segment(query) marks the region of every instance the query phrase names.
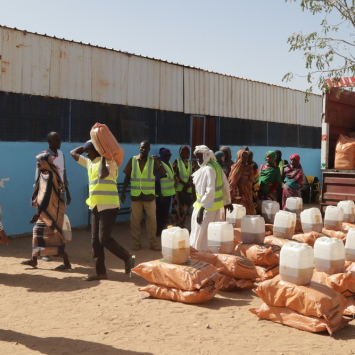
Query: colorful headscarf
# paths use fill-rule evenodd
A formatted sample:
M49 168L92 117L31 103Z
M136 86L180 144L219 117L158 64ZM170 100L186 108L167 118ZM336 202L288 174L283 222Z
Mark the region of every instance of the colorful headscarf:
M287 167L284 172L285 174L285 184L286 184L294 189L301 189L303 185L303 179L304 175L302 167L300 164L300 159L299 155L295 154L294 154L289 157L290 163L290 167ZM295 159L296 160L296 164L295 165L291 165L291 159Z
M222 164L224 164L223 158L225 157L224 153L221 151L217 151L216 153L215 151L215 155L218 163L222 166Z
M179 152L179 156L181 159L181 155L182 151L187 150L189 154L190 157L190 148L187 146L182 146L181 148L180 146Z
M260 168L260 172L259 183L260 189L265 192L269 191L271 185L276 184L274 183L279 182L278 190L281 188L282 184L282 180L279 167L274 165L275 157L275 153L274 151L270 151L265 154L265 161L266 161L266 157L269 153L272 159L271 163L266 162L265 164L262 164Z
M264 160L265 158L266 163L271 166L272 165L274 164L276 157L276 155L274 151L268 151L265 155ZM272 160L271 163L268 163L266 159L268 154L269 155L270 155Z
M300 165L300 156L296 154L294 154L290 156L289 159L291 165L291 159L292 159L296 160L296 164L294 165L295 167Z
M170 161L166 159L166 154L171 152L169 151L171 150L164 148L160 150L160 160L166 164L170 163L168 162Z

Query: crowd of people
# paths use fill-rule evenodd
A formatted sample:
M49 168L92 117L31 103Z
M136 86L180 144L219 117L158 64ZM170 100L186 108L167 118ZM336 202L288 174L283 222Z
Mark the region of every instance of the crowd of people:
M159 151L159 156L155 155L150 156L150 142L142 141L139 146L139 154L129 159L123 170L125 177L120 198L117 190L118 167L115 161L107 159L99 154L91 140L71 151L72 158L88 171L89 196L86 203L92 211L92 250L96 273L88 277L87 281L107 279L104 250L106 249L123 261L126 274L130 274L131 270L135 264L135 257L116 241L111 235L120 207L120 202L125 203L127 189L129 185L131 198L130 227L135 252L142 248L141 237L141 223L144 211L150 250L161 251L159 237L169 224L184 228L192 206L190 245L198 250L207 250L207 229L210 222L219 221L222 215L221 210L233 211L233 203L245 206L247 216L260 213L260 208L263 200L279 201L281 209L285 209L287 197L300 196L304 178L300 157L296 154L291 155L288 162L282 159L282 151L270 151L265 154L265 162L259 167L254 161L254 156L247 146L243 146L236 154L236 161L232 159L231 149L225 146L214 152L204 145L198 146L191 152L189 146L182 146L179 150L179 157L171 163L171 151L163 146ZM71 201L64 154L59 150L61 143L60 136L52 131L48 136L49 149L38 154L32 205L37 210L29 223L34 223L31 259L22 261L22 264L37 268L39 258L46 261L52 256L61 256L64 262L55 269L60 270L72 269L69 258L65 251L65 244L62 237L65 208ZM0 242L8 244L8 240L0 222Z

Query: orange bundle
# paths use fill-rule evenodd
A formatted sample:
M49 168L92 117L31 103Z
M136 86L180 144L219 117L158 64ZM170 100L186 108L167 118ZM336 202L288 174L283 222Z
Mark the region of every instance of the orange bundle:
M313 247L315 243L316 240L322 236L318 233L313 231L312 232L301 234L297 234L292 237L293 242L294 241L297 241L302 243L306 243L310 246Z
M265 281L258 286L255 290L256 294L268 305L279 307L286 307L306 316L322 317L329 321L336 312L343 310L346 301L342 295L325 285L313 282L307 285L302 286L298 286L294 284L280 280L278 280L279 276L272 280Z
M342 240L345 244L347 236L347 235L348 234L341 231L328 230L324 228L322 229L322 233L329 237L336 238Z
M283 245L292 241L293 240L287 239L279 238L272 235L268 236L266 236L264 240L264 244L268 244L275 245L279 246L281 249Z
M353 316L355 315L355 297L347 297L346 300L345 308L342 315Z
M256 267L259 277L257 280L258 282L261 281L265 281L271 279L272 279L278 275L279 275L279 265L277 264L278 265L268 266L256 266Z
M355 156L355 138L350 138L344 135L340 134L339 138L336 145L335 157L334 168L336 169L353 170L355 166L354 162Z
M222 291L242 290L247 289L253 288L255 286L254 281L255 280L245 279L236 279L231 276L225 275L223 275L223 283L220 289Z
M248 310L252 313L256 315L261 319L274 321L273 322L285 325L298 329L310 332L317 332L328 331L330 335L348 325L348 323L353 319L345 319L339 311L334 313L329 320L316 317L303 315L286 307L281 307L271 306L264 303L260 307Z
M190 257L193 259L202 261L210 264L217 268L222 269L220 272L227 275L237 279L250 279L255 280L258 276L254 263L246 257L241 255L229 254L215 254L208 251L198 251L192 252L191 250Z
M344 271L350 271L355 272L355 262L349 261L345 261Z
M335 291L340 293L345 297L351 297L355 295L355 275L350 271L344 273L340 273L331 275L321 272L314 271L312 281L325 285L326 285Z
M223 283L223 278L221 274L217 274L208 282L204 286L198 290L194 290L188 291L169 287L156 284L150 284L144 287L143 286L137 290L147 292L152 297L161 299L170 300L191 304L198 304L207 302L211 300L217 293L220 289Z
M234 253L242 255L247 257L255 263L255 265L263 265L268 266L275 265L279 263L280 251L281 247L277 245L267 244L260 245L256 244L244 244L242 243L235 246Z
M355 224L353 223L347 222L343 222L342 225L341 230L344 232L348 232L350 228L355 228Z
M163 259L142 263L132 269L132 270L150 282L156 284L172 288L189 291L194 290L198 290L202 288L219 273L220 270L205 262L191 259L185 264L180 265L164 263Z
M96 123L92 128L90 132L91 140L99 154L109 159L115 160L118 168L122 165L124 155L124 151L119 144L114 136L109 129L105 124Z
M241 228L234 228L234 244L238 244L242 242L241 235Z
M265 224L265 236L272 236L273 234L273 226L274 228L273 224Z

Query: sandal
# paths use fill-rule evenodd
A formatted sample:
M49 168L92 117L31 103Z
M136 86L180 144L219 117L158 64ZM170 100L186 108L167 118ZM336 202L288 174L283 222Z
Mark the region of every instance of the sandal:
M131 257L131 261L127 264L129 265L125 265L125 273L126 275L130 275L131 277L131 269L134 267L135 263L135 255L132 255Z
M105 274L99 274L101 275L94 274L96 275L92 275L86 278L85 281L92 281L103 280L107 279L107 275Z
M31 259L29 260L25 260L20 263L23 265L31 266L33 268L37 268L37 265L34 265L32 260Z
M60 265L53 270L59 270L59 271L63 270L72 269L71 265L67 265L63 264Z

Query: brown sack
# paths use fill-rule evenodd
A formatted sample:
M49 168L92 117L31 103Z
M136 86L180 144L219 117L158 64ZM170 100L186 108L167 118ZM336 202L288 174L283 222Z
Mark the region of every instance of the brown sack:
M298 286L294 284L280 280L280 276L275 277L277 278L263 282L255 289L255 293L259 295L264 302L269 305L279 307L287 307L297 312L307 316L323 317L329 320L334 313L340 310L342 311L345 304L345 300L343 296L325 285L313 282L304 286Z
M249 289L255 287L254 281L253 280L245 279L235 279L232 277L227 275L223 275L223 283L220 289L222 291L242 290Z
M314 271L312 281L326 285L335 291L341 293L344 297L348 297L355 296L355 275L350 271L344 273L340 273L331 275L321 272Z
M142 263L132 269L132 270L150 282L156 284L188 291L201 289L221 271L217 269L212 265L205 262L191 259L186 263L181 265L164 263L163 259Z
M322 236L318 233L313 231L312 232L301 234L297 234L292 237L292 240L297 241L302 243L306 243L310 246L313 247L315 243L316 240Z
M355 228L355 224L354 223L344 222L343 221L341 231L346 232L348 232L350 228Z
M344 135L340 134L339 138L336 145L335 154L335 158L334 167L335 169L352 170L354 169L355 147L355 138L350 138Z
M191 259L200 260L210 264L217 268L223 268L222 273L235 278L242 279L251 279L255 280L258 276L254 263L246 257L240 255L226 254L215 254L208 251L197 251L190 254Z
M266 244L261 245L255 244L244 244L242 243L235 246L234 253L237 254L243 255L247 257L253 261L257 265L264 265L269 266L274 265L279 263L280 250L280 246L276 245Z
M96 149L100 155L106 157L107 159L111 159L115 160L118 168L122 165L124 155L124 151L119 144L114 136L109 129L105 124L96 123L92 128L90 132L91 139Z
M272 236L273 234L273 224L265 224L265 236Z
M348 323L353 319L345 319L339 311L334 314L329 321L322 318L307 316L303 315L285 307L280 307L270 306L264 303L260 307L248 310L252 313L256 315L261 319L274 321L273 322L285 325L301 330L311 332L317 332L328 331L330 335L348 325Z
M339 239L343 241L345 245L347 235L348 234L341 231L338 231L328 230L324 228L322 230L323 235L324 234L330 237Z
M355 262L349 261L345 261L344 271L350 271L355 272Z
M234 228L234 244L238 244L242 242L241 235L241 228Z
M271 279L272 279L276 276L279 275L279 265L277 264L278 265L268 266L263 266L265 267L260 266L256 266L256 267L259 277L257 280L257 282L265 281Z
M353 297L347 297L346 299L346 303L345 308L342 315L353 316L355 315L355 298Z
M151 297L156 298L168 300L176 301L184 303L195 304L204 303L210 301L217 293L220 289L221 285L223 284L223 280L220 274L214 276L204 287L199 290L189 291L181 290L176 288L172 288L156 284L150 284L137 290L142 291L149 293Z
M286 239L275 237L272 235L268 236L266 236L264 240L264 244L271 244L279 246L281 249L283 245L292 241L293 240L287 239Z

